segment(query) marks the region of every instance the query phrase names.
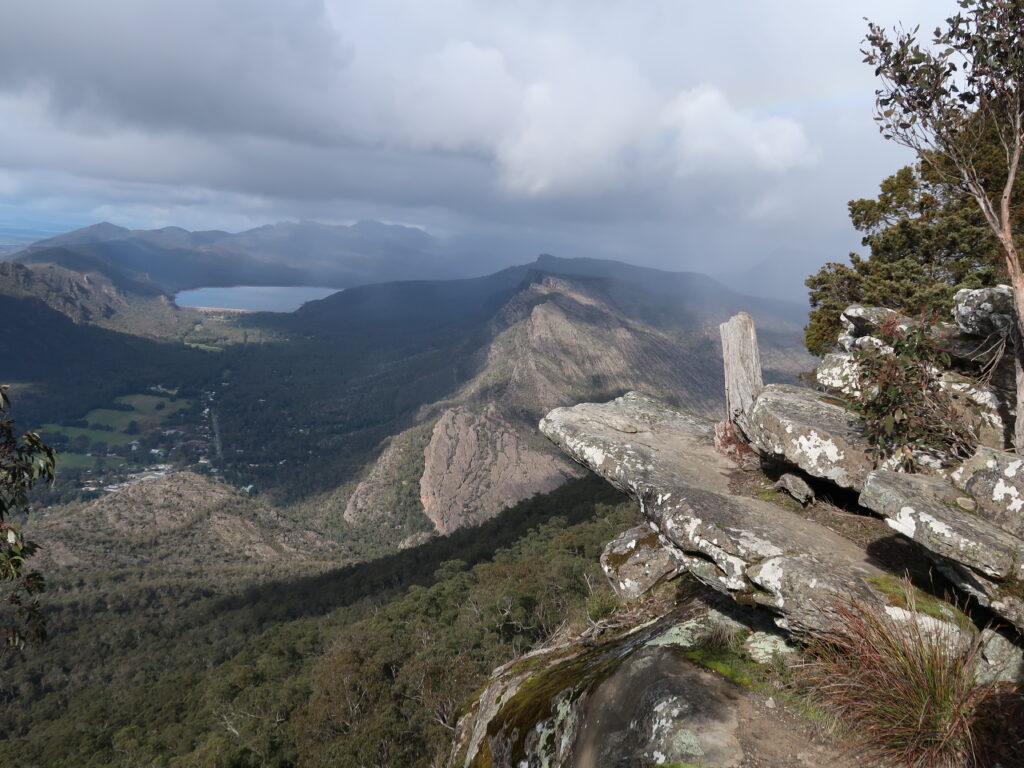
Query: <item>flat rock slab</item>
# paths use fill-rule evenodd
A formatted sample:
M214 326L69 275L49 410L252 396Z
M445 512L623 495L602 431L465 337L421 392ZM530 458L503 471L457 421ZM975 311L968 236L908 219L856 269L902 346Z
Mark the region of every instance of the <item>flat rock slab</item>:
M635 599L660 583L677 575L686 569L686 563L672 547L646 523L626 531L606 546L600 560L602 568L614 592L622 599Z
M989 578L1018 580L1024 577L1024 540L1007 533L990 522L967 510L957 503L961 496L957 488L938 478L900 473L888 470L877 470L868 477L860 497L860 504L882 515L891 528L922 545L929 551L963 564Z
M960 490L938 478L879 470L869 476L860 497L861 504L885 517L890 527L916 542L939 559L947 576L962 589L1020 628L1024 630L1024 603L1017 593L1024 578L1024 541L964 507L970 506Z
M837 404L828 401L822 394L810 389L775 383L766 387L755 400L747 419L751 446L764 456L788 462L797 466L811 476L829 480L842 487L860 490L866 477L875 468L858 417Z
M728 485L734 466L713 449L713 423L641 394L630 393L611 402L556 409L541 421L541 431L573 458L637 499L648 522L681 552L691 573L713 588L769 607L777 613L779 625L793 629L820 629L831 623L833 602L840 593L881 605L881 598L865 580L881 572L868 561L862 549L827 528L768 501L735 494Z

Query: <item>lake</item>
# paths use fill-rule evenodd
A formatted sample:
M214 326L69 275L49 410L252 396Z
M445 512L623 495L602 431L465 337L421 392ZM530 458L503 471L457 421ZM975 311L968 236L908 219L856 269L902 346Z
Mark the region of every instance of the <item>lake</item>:
M183 291L175 295L175 302L182 307L198 307L278 312L290 312L296 310L305 302L320 299L336 292L340 289L306 286L293 287L271 286L235 286L233 287L209 287Z

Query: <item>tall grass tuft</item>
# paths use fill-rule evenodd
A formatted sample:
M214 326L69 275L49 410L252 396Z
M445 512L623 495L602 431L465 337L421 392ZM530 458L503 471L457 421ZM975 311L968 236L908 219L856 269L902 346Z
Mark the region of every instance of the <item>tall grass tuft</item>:
M835 714L840 726L849 733L866 756L884 763L920 768L963 768L976 765L975 736L982 702L993 693L993 685L979 683L975 670L980 651L978 637L926 618L922 621L891 617L856 601L845 601L836 606L839 619L834 628L813 636L808 647L809 662L803 667L814 703ZM907 583L908 610L917 614L913 587Z

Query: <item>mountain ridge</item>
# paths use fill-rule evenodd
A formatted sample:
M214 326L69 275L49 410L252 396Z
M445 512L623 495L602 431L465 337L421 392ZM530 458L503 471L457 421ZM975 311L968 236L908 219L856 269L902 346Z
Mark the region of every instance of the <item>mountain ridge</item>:
M8 259L30 264L54 263L74 269L74 259L83 259L112 279L124 271L143 275L169 296L184 289L238 285L320 285L340 288L395 279L409 275L431 278L451 276L464 269L444 253L437 239L420 228L363 220L350 225L334 225L305 221L295 222L285 221L234 233L216 230L192 231L173 226L150 230L131 230L106 221L41 240L8 255Z

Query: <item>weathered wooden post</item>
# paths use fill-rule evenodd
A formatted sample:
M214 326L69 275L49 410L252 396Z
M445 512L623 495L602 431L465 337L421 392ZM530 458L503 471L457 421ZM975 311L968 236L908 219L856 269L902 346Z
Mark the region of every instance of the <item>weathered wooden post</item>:
M746 312L741 312L720 325L724 366L726 410L726 418L723 423L716 425L715 436L716 447L722 452L741 460L752 453L746 445L745 435L748 425L746 418L754 401L764 387L754 319Z

